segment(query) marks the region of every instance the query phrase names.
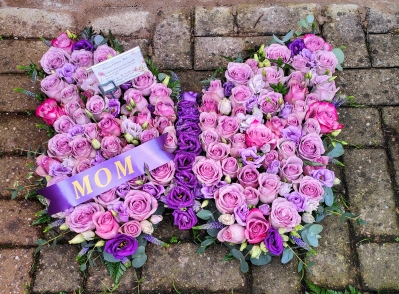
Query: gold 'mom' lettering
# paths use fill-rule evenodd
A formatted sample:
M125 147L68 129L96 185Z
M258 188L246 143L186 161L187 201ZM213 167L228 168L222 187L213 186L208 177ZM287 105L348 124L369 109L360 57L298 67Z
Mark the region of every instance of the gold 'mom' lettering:
M132 174L134 171L132 167L131 158L131 156L127 156L125 159L124 166L121 165L123 164L119 161L116 161L115 164L118 175L118 179L121 179L122 177L120 173L120 172L124 175L122 176L126 176L126 169L128 169L128 174Z
M83 188L78 181L71 182L74 187L76 198L77 199L81 198L80 197L78 193L79 191L82 197L93 192L90 183L88 176L89 177L88 175L87 175L83 177ZM86 194L85 192L86 189Z
M110 170L106 168L101 168L95 173L94 180L97 186L102 188L108 186L110 183L112 178ZM106 175L107 179L107 182L104 184L101 183L99 177L99 173L102 171L104 171Z

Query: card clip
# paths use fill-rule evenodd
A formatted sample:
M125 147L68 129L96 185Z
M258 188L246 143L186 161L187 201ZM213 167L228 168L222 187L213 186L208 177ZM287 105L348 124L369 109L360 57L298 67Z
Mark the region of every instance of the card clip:
M116 97L114 97L114 91L115 93L118 89L114 81L109 81L109 82L102 84L101 83L98 87L100 91L104 97L108 94L111 94L112 98L116 99Z

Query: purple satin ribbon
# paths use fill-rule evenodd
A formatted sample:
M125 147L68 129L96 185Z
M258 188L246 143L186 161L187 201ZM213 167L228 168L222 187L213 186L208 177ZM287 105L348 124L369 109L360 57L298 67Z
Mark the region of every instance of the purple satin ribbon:
M145 173L145 163L150 171L172 160L175 156L163 149L167 134L164 134L141 145L110 159L73 176L46 188L39 190L38 193L51 201L48 210L48 214L52 215L87 201L96 196L139 176Z

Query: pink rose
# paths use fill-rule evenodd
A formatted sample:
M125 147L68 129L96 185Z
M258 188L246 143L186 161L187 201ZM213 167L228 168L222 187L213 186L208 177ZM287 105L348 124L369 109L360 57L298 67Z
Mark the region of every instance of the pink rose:
M95 212L104 211L104 208L98 204L93 202L89 202L91 203L81 204L75 207L73 211L68 215L67 215L65 220L67 225L71 231L78 233L84 232L88 230L94 230L96 226L95 225L92 218Z
M302 127L302 119L297 115L298 114L292 113L288 115L286 121L287 119L287 127L290 126L292 126L300 128Z
M171 127L172 127L174 133L176 133L175 129L174 128L174 124L169 120L165 117L161 116L157 116L154 120L153 124L160 134L163 134L167 128L169 132L170 131L172 130L168 128Z
M284 72L282 68L277 68L277 66L272 66L268 67L260 68L257 72L263 76L266 83L266 87L270 87L270 84L276 84L276 86L279 82L284 83Z
M39 176L44 177L48 175L50 168L51 165L54 164L59 164L61 163L57 160L47 156L43 155L39 155L36 159L36 163L37 167L35 171Z
M147 72L139 76L132 80L132 87L137 90L141 91L144 96L149 96L151 92L151 88L157 83L156 81L156 77L150 72L152 71L147 71Z
M301 138L298 148L298 152L300 156L301 157L306 160L310 161L314 161L316 159L321 157L321 156L325 151L322 140L321 139L318 134L312 133L307 135L306 135Z
M71 148L72 155L77 159L83 158L87 158L90 159L95 157L96 156L96 152L94 148L92 146L90 141L83 137L77 137L74 139L69 143Z
M65 50L68 54L71 54L72 46L75 43L70 39L69 39L68 35L66 32L62 32L57 38L52 39L51 44L51 46Z
M322 165L318 166L305 165L303 169L304 171L303 173L306 175L310 175L312 171L320 169L325 169L329 161L330 157L328 156L321 156L321 157L314 160L313 162L319 163Z
M56 132L59 133L68 133L68 132L72 127L76 125L70 117L66 115L62 115L55 121L53 126Z
M241 206L245 202L244 189L242 186L236 183L224 186L215 191L214 196L217 209L223 214L231 214L234 212L234 208Z
M309 106L315 102L320 101L320 99L318 95L314 93L308 93L310 94L306 95L305 102L307 106Z
M240 184L244 187L248 187L250 186L256 188L259 186L258 177L259 179L259 173L254 165L247 165L242 168L238 174L238 179Z
M40 61L40 63L44 71L48 74L50 74L57 69L62 68L65 64L69 62L70 57L68 53L64 50L59 48L54 47L50 47L48 51L43 55Z
M118 136L110 135L105 137L101 140L101 144L100 146L102 155L107 159L111 158L120 154L122 149L122 143Z
M173 132L167 132L167 137L164 146L166 152L173 153L176 149L177 151L178 146L176 134Z
M308 49L313 52L317 50L322 50L324 47L325 42L323 38L320 37L313 34L307 34L303 36L303 40L306 47Z
M87 71L88 70L84 67L78 67L73 75L73 78L76 82L79 87L80 87L81 84L88 78L89 74Z
M272 131L264 125L260 123L257 122L253 122L246 131L245 135L246 141L246 145L249 147L256 146L258 150L265 145L268 144L270 145L270 149L274 149L276 145L276 138Z
M235 178L236 177L239 170L239 167L237 159L233 157L228 157L224 159L223 159L221 163L221 167L222 169L223 175L228 176L231 178Z
M254 188L249 186L244 189L245 202L249 205L251 205L255 206L259 203L260 195L260 194L258 190Z
M284 100L288 103L292 104L297 100L305 100L305 96L308 92L308 88L307 87L306 82L298 82L297 81L290 83L290 84L288 93L284 96Z
M72 101L76 101L80 99L79 92L77 86L72 84L73 85L68 85L63 89L61 91L60 96L61 94L60 101L62 104L66 104Z
M220 142L213 142L208 145L206 151L206 156L216 161L221 161L226 158L227 158L230 152L230 145Z
M76 160L74 166L72 170L72 175L74 175L84 171L85 170L91 167L90 159L86 159L80 159Z
M130 236L134 238L138 237L141 233L142 231L140 223L136 220L135 220L124 223L121 227L120 226L119 233L124 234Z
M303 128L303 130L305 133L306 134L314 133L318 135L320 134L321 129L320 125L316 119L312 118L308 118L304 123Z
M121 133L120 121L112 116L112 115L108 113L104 113L102 116L101 120L98 124L98 126L100 130L100 135L104 137L109 135L113 135L118 137L122 134Z
M259 94L258 101L260 110L264 113L267 114L275 115L283 106L283 99L282 94L274 92L270 92L267 90L262 90Z
M218 111L219 100L220 100L218 95L214 93L205 93L202 98L202 103L200 108L200 112L213 112L217 113Z
M320 201L323 197L324 191L321 183L317 180L312 177L308 176L304 176L300 182L293 187L301 194L304 195L307 199L308 200L313 200Z
M99 63L117 55L117 52L112 48L105 44L97 47L97 49L95 50L93 55L94 63L95 64Z
M151 129L147 129L142 132L140 136L140 139L141 143L144 143L149 141L155 138L159 137L159 133L157 129L153 128Z
M263 203L269 204L271 203L277 198L279 190L281 185L280 178L278 175L266 173L262 173L259 177L259 183L260 201Z
M54 99L59 102L61 101L61 92L68 84L60 78L55 74L51 74L43 79L40 84L41 84L41 88L42 92L46 94L49 97Z
M272 44L264 49L266 56L266 58L271 59L278 60L280 57L284 63L287 63L289 60L291 56L291 52L289 48L284 45L279 44L275 43L276 44Z
M152 117L151 116L151 112L147 109L149 108L144 108L141 112L136 115L138 116L133 117L131 114L131 118L134 118L134 122L140 125L143 125L144 123L148 123L148 125L152 125L153 123Z
M239 153L239 149L246 149L247 147L246 143L245 134L239 133L235 134L234 134L232 138L230 140L232 144L232 147L230 152L231 156L236 157L238 157Z
M213 142L220 142L220 138L218 134L215 129L206 129L200 134L199 138L203 150L206 150L208 145Z
M165 103L161 101L158 101L155 105L155 109L154 114L157 115L165 117L169 120L173 122L176 120L176 116L175 112L174 105L170 103Z
M53 99L46 99L45 101L36 108L36 116L41 117L47 124L52 125L54 124L56 120L64 114L64 112L62 108L58 106L57 101Z
M209 92L217 94L220 97L218 98L223 98L225 97L224 92L224 88L222 87L221 80L213 80L211 81L210 82L210 86L208 88L207 92Z
M87 110L91 113L96 121L99 120L100 120L100 116L102 112L103 112L108 108L108 104L109 102L108 98L104 98L98 95L94 95L87 101L86 106Z
M267 168L273 161L278 160L278 152L276 150L272 150L265 154L265 158L264 163L263 165L266 170Z
M140 90L130 88L124 93L124 97L123 98L126 102L126 103L131 105L132 104L131 101L133 101L135 105L135 109L137 109L137 111L141 111L148 106L148 102L145 98Z
M218 121L218 117L216 113L217 112L202 112L203 113L200 113L199 121L200 119L199 125L202 131L209 129L213 128L212 129L216 128Z
M289 182L294 182L300 179L302 175L303 171L303 161L299 158L295 156L292 156L282 161L280 171L280 176L283 180L287 180Z
M309 59L300 55L295 55L292 60L292 61L291 65L293 66L295 70L300 71L305 74L310 71L310 67L308 66L309 62Z
M282 138L278 140L277 147L279 156L279 160L288 158L295 155L296 151L296 146L295 142L284 138Z
M247 240L249 244L255 244L261 242L265 239L268 228L269 230L270 224L265 218L262 212L258 209L254 208L253 210L252 208L246 218L246 222L245 237Z
M151 93L149 99L150 103L154 105L158 102L158 99L162 99L166 97L168 99L166 100L171 100L170 95L172 94L172 90L162 83L157 83L151 87Z
M150 177L151 181L158 185L167 186L172 180L174 176L175 170L175 165L173 161L169 161L169 162L161 166L150 171Z
M298 213L295 204L291 202L284 198L278 198L272 202L272 207L270 217L270 223L272 227L279 228L285 228L287 232L292 231L295 226L299 225L301 221L301 217Z
M93 53L89 51L82 49L78 50L76 50L72 52L71 57L71 62L75 65L80 67L84 67L88 68L92 66L93 64Z
M83 101L80 99L79 100L73 101L72 101L64 105L64 110L69 117L73 117L73 113L77 110L82 108L83 107L84 107Z
M110 211L105 211L107 212L98 212L94 213L92 217L94 225L95 225L96 229L95 233L101 238L104 239L111 239L116 236L120 227L119 225Z
M244 63L249 65L254 72L255 73L258 69L258 67L259 61L258 61L254 59L248 58L250 59L247 59Z
M90 118L87 115L85 111L81 107L73 112L72 117L76 123L82 125L86 124L90 122Z
M293 104L293 113L295 113L299 118L303 120L306 115L307 112L309 108L310 107L306 105L305 101L301 100L295 100Z
M231 116L236 117L240 114L246 115L246 108L245 106L240 104L236 104L233 108L232 111Z
M229 62L228 65L225 75L227 81L230 81L236 85L246 85L251 78L252 78L254 74L251 68L248 64L243 63L239 63Z
M282 118L276 117L278 116L274 116L269 120L267 121L265 125L277 136L281 137L281 133L284 128L286 124L286 120Z
M321 75L334 73L336 66L338 63L338 61L334 53L330 51L326 51L322 50L321 51L317 51L315 55L316 69L317 74Z
M318 95L320 101L331 101L339 90L341 88L337 88L334 80L330 81L329 80L330 76L325 75L323 76L318 76L312 79L312 81L314 84L315 89L317 89L313 92Z
M158 207L158 203L155 197L146 192L137 190L130 190L125 197L124 204L126 205L129 216L135 220L140 221L144 220L148 218L155 212Z
M234 224L229 226L228 226L219 231L217 237L220 242L226 242L234 244L240 244L244 242L245 242L245 233L244 235L245 228L242 226L238 224Z
M250 88L244 85L238 85L232 89L230 98L232 101L232 102L240 104L244 104L254 95L254 91Z
M61 159L65 158L70 156L72 151L71 147L69 146L70 138L68 138L67 134L57 134L49 140L48 145L48 153L51 157L55 157Z
M239 119L235 117L225 116L220 116L218 122L218 124L217 129L218 133L222 138L227 139L231 138L234 134L238 132L240 124L240 120Z
M207 186L211 186L215 185L219 183L223 175L220 163L202 156L197 156L193 165L192 169L199 182Z

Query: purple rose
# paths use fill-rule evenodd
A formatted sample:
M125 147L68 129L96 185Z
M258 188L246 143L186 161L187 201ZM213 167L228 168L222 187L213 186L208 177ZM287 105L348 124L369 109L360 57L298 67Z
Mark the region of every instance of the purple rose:
M306 200L307 200L305 196L295 191L285 195L283 196L289 201L295 204L296 207L298 212L302 212L305 211L306 207Z
M323 185L327 187L331 187L333 186L333 182L335 178L335 174L333 171L326 169L317 169L319 170L314 170L310 172L310 175L314 178L320 181L322 185Z
M81 50L77 50L72 52L71 57L71 61L75 66L84 67L88 68L89 67L93 65L93 56L92 52L82 49Z
M272 174L278 174L278 173L280 169L280 161L278 160L273 160L268 166L266 172Z
M72 168L63 166L61 163L53 163L49 166L49 170L48 174L53 177L55 176L66 175L70 175L72 172Z
M161 195L165 192L165 188L161 185L152 183L153 182L149 182L142 185L142 190L148 193L153 196L158 200L160 199Z
M196 216L192 208L188 208L188 209L184 211L185 210L176 209L172 214L174 218L174 225L178 227L181 230L188 230L192 228L197 222L198 221Z
M66 217L66 223L69 228L73 231L77 233L81 233L86 231L95 229L95 225L92 219L93 214L96 212L104 211L103 207L96 203L90 202L91 203L81 204L75 207L73 211Z
M53 126L56 132L59 133L68 133L69 131L75 124L72 119L68 116L66 115L62 115L54 122Z
M146 192L136 190L132 190L128 192L125 198L124 204L125 204L130 217L136 220L141 221L148 218L155 212L158 207L158 202L153 196Z
M93 47L92 43L85 39L82 39L76 42L72 45L72 51L76 50L80 50L82 49L93 52L94 50L94 45Z
M180 171L178 170L175 175L175 179L174 179L176 184L182 187L190 189L193 189L197 186L198 182L194 174L190 171L183 171L185 170Z
M284 241L283 239L278 232L278 229L274 228L269 228L266 234L264 241L266 248L273 255L278 256L282 254L284 247L283 245Z
M258 207L259 209L263 214L264 215L270 215L271 209L269 204L263 204Z
M190 170L191 172L192 166L193 164L195 159L195 155L191 153L183 151L178 151L174 158L174 162L176 167L176 170L181 170L179 171L186 170Z
M50 74L57 69L62 68L65 64L69 62L70 57L68 53L64 50L56 47L50 47L50 48L42 57L40 61L40 63L44 71L48 74Z
M297 38L299 39L296 39L288 45L288 47L291 51L291 56L294 56L300 53L305 47L305 45L303 39Z
M235 219L239 225L244 226L246 225L246 218L249 212L249 208L247 204L247 203L243 202L242 205L239 206L234 208L234 213Z
M108 159L115 156L120 154L122 149L122 142L117 136L111 135L104 137L101 142L101 151L103 156L107 159Z
M179 186L174 186L170 191L166 197L166 202L169 208L176 209L184 208L192 206L194 203L194 197L190 190L186 188Z
M130 190L130 186L128 182L126 182L120 185L115 188L116 190L116 195L121 198L124 199L127 194Z
M117 117L119 114L121 109L120 106L121 105L118 99L111 99L109 100L108 109L109 113L114 117Z
M123 234L118 234L112 239L107 241L105 244L104 250L108 253L113 255L115 259L122 260L128 256L133 255L136 251L138 247L138 243L136 239L130 236Z
M260 201L263 203L269 204L273 202L277 197L280 187L281 184L279 176L274 174L263 173L258 177L259 183Z
M67 85L67 83L60 78L60 77L55 74L51 74L43 79L40 84L41 86L41 91L47 95L49 97L53 98L59 102L61 101L61 92Z
M227 82L223 84L224 90L224 94L227 98L228 97L232 94L232 90L235 86L233 82L227 81L229 82Z
M259 173L255 166L251 165L247 165L242 168L238 174L238 180L240 184L244 187L246 187L250 186L256 188L259 186L258 177L259 179Z
M282 132L282 137L289 140L294 141L296 145L298 145L301 137L302 136L302 132L300 128L292 126L288 126L288 127L283 129Z
M305 134L315 133L315 134L319 135L321 130L320 124L319 123L316 119L312 118L308 118L305 122L303 126L303 130Z
M278 60L280 57L284 63L287 63L289 60L291 56L291 51L284 45L279 44L275 43L276 44L272 44L264 49L266 56L266 58L271 59Z
M71 140L68 138L67 134L63 133L64 134L58 134L51 138L48 143L48 152L49 156L54 157L61 159L65 158L71 155L72 150L69 144Z

